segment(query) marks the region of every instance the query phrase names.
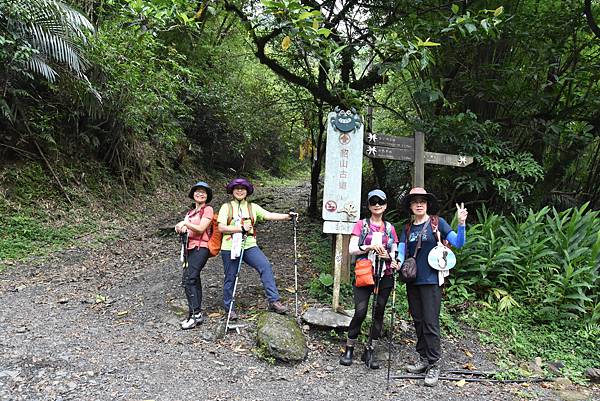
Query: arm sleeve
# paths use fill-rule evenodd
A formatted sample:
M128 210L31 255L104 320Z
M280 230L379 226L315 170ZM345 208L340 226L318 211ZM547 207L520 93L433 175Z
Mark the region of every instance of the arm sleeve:
M361 235L363 221L361 220L360 220L356 222L351 235L349 245L349 253L352 255L366 254L366 251L363 251L358 248L359 239L360 233Z
M357 255L366 253L366 252L359 249L358 246L359 239L356 235L352 234L350 239L349 246L349 254L353 255Z
M396 259L401 263L403 263L405 259L405 246L406 246L405 242L400 242L398 245L398 253Z
M400 235L398 246L398 253L396 257L397 260L401 263L403 263L405 259L406 247L406 233L404 229L405 228L403 228Z
M466 242L466 226L462 225L459 225L457 229L458 233L451 231L447 234L446 238L453 246L457 248L461 248Z

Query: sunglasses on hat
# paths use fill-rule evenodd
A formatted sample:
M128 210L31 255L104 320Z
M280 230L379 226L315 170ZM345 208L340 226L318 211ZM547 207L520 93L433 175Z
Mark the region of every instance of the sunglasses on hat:
M370 206L374 206L378 204L381 206L386 204L388 200L384 200L376 196L369 198L368 202Z

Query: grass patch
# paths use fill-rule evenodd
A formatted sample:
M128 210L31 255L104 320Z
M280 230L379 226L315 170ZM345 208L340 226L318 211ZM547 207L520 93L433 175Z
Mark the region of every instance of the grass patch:
M563 320L559 322L543 322L537 319L537 312L532 308L513 308L505 313L499 313L493 308L482 308L472 307L459 316L461 320L480 331L480 339L483 343L492 345L497 349L498 361L500 365L509 370L518 371L519 362L532 360L536 357L541 357L544 362L561 361L565 365L561 372L565 376L578 383L585 382L584 373L587 368L600 366L600 355L598 351L600 347L600 325L590 323L586 324L576 320Z
M85 241L86 247L102 242L108 242L122 237L122 227L133 222L144 222L144 216L156 210L163 210L167 207L175 208L180 204L173 198L179 194L183 201L185 194L162 186L155 191L148 188L135 198L130 195L111 178L107 171L98 168L94 174L67 172L61 171L65 188L74 204L69 205L61 192L56 189L56 183L44 173L43 169L38 165L33 163L3 170L0 178L0 215L0 272L12 265L12 261L21 260L31 256L40 256L76 245L80 241ZM85 177L85 186L77 186L78 181L73 182L69 181L69 176L77 176L80 181Z
M277 177L271 174L267 171L255 171L252 175L261 185L271 187L285 187L298 185L307 181L310 179L310 170L307 168L296 168L291 170L285 176Z

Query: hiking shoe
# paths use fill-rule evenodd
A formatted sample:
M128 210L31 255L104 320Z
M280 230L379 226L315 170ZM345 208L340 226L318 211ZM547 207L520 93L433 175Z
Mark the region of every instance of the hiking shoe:
M406 366L406 371L410 373L417 374L419 374L425 372L429 366L428 360L424 359L420 359L419 361L414 364Z
M269 303L269 310L279 314L285 314L288 310L288 308L279 301L277 301Z
M186 321L181 322L181 328L184 330L191 329L197 326L198 325L203 323L203 317L201 312L199 312L199 313L191 315Z
M426 375L424 381L425 386L432 387L436 386L438 382L440 371L440 369L438 365L432 365L428 367Z

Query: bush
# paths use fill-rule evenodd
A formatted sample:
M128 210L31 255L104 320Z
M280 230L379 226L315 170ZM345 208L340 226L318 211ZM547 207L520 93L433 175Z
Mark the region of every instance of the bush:
M540 307L539 317L544 320L583 319L595 322L600 321L598 287L600 283L600 229L598 225L598 211L588 211L587 204L579 208L570 209L560 212L546 207L537 212L530 211L525 219L510 218L488 213L484 210L478 213L479 223L469 227L467 234L467 245L457 252L461 262L450 279L450 293L455 301L479 299L492 303L498 302L499 309L504 310L520 305L535 305Z

